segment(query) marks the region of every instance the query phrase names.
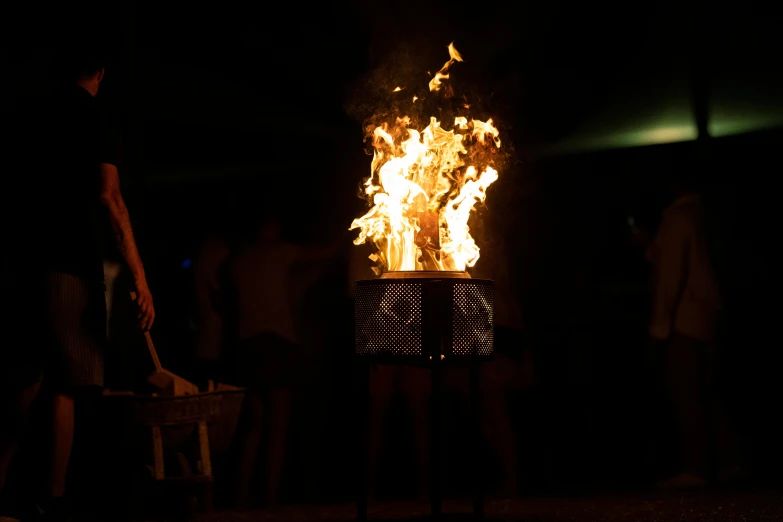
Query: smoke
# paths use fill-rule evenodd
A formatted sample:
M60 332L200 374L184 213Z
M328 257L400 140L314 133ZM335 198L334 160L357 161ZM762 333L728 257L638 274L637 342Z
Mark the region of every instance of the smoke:
M407 132L405 128L422 129L428 125L431 117L437 118L445 129L451 129L456 117L485 121L491 118L499 131L503 145L498 149L492 146L492 159L488 164L499 170L510 160L513 150L509 139L510 123L507 100L486 84L486 74L481 66L460 50L459 42L455 42L455 46L462 55L464 62L454 62L449 69L449 78L441 80L441 90L430 92L428 83L449 59L446 41L441 47L423 49L407 44L401 44L377 59L370 70L357 81L345 106L346 111L363 129L368 154L372 154L372 133L376 127L386 127L395 138ZM410 122L401 129L398 120L406 116ZM482 147L472 149L472 155L482 154ZM478 158L465 157L466 162Z

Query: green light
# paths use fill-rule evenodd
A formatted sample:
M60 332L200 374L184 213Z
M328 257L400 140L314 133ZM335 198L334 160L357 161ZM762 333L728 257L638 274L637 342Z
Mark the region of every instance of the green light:
M602 133L597 132L590 136L578 136L568 140L546 150L547 154L584 152L602 150L681 142L695 140L698 134L696 125L692 122L662 124L640 129L617 130L613 132Z
M638 98L631 100L619 96L610 102L601 110L595 112L591 120L585 122L584 126L573 135L545 151L545 154L565 154L674 143L694 140L699 136L688 92L683 86L675 84L666 89L648 93L641 92Z
M761 112L757 110L738 110L736 109L715 114L714 118L709 123L708 127L710 135L714 137L720 137L729 136L775 128L783 127L783 113L779 112Z

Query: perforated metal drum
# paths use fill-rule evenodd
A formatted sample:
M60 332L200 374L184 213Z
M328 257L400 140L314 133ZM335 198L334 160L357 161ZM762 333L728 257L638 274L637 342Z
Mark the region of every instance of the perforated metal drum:
M396 358L404 357L426 361L434 357L441 358L491 355L494 347L493 326L494 297L492 280L472 279L466 272L388 272L378 279L357 281L355 296L355 327L356 355Z

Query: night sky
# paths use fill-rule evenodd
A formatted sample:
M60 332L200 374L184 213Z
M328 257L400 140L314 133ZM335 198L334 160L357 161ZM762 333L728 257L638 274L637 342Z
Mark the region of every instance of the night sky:
M691 85L694 76L708 79L712 122L717 134L780 128L783 121L783 80L777 63L779 18L745 3L724 9L671 2L626 5L573 2L499 2L491 4L460 2L427 2L416 5L352 2L339 5L281 3L265 10L257 6L137 4L126 1L85 13L20 6L7 9L0 23L3 62L2 109L12 107L19 96L42 91L53 50L81 31L112 50L113 61L100 96L123 131L128 160L122 175L131 204L143 198L146 204L133 212L137 222L155 214L156 232L164 221L178 230L195 215L206 215L216 193L231 205L228 191L210 186L252 180L266 197L287 201L290 212L308 209L310 218L329 213L340 230L362 207L356 191L370 164L362 143L362 126L345 111L365 90L366 75L389 62L389 56L403 44L414 51L416 63L410 66L423 72L437 70L447 58L446 46L453 40L467 61L453 69L453 78L491 102L491 114L504 132L504 143L515 151L515 166L498 183L503 194L525 194L524 181L533 176L533 160L554 154L622 148L628 151L576 162L543 175L552 183L571 172L570 189L577 209L587 204L584 195L605 193L601 179L610 176L628 186L651 170L668 168L665 161L648 159L640 146L695 138ZM167 229L163 238L181 234Z
M572 2L504 2L482 5L464 2L429 2L414 6L350 1L339 6L282 3L266 10L256 7L137 5L128 1L83 14L71 10L47 11L21 7L9 9L2 20L3 60L9 64L3 89L12 93L38 88L51 47L60 45L75 28L84 27L116 52L102 96L121 119L136 160L163 177L175 167L254 163L260 161L285 161L291 148L301 151L303 143L351 135L353 124L342 111L363 73L382 64L400 43L419 50L422 70L437 69L445 60L445 46L453 40L467 60L462 72L483 96L494 96L501 118L513 129L514 142L529 155L554 150L644 144L633 141L678 139L670 127L691 125L690 80L698 63L712 81L715 120L736 118L738 114L759 119L755 126L772 126L783 114L783 105L775 94L783 85L774 60L777 18L745 4L722 12L680 2L625 6ZM261 143L275 143L271 150L259 151ZM658 128L658 137L638 132Z

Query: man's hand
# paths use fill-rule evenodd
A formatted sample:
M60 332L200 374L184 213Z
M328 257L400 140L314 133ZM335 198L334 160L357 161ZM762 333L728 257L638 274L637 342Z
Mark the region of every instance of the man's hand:
M155 314L153 302L151 294L146 282L136 283L135 304L137 305L138 311L137 317L138 317L140 325L143 330L148 331L153 324L155 318Z

